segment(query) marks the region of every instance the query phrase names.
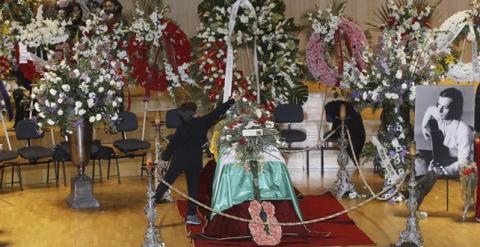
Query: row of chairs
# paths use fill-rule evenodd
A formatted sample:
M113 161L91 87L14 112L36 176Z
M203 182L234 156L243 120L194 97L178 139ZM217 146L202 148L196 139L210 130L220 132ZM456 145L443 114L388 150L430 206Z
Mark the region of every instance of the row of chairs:
M71 161L70 150L68 141L64 141L52 148L36 145L32 145L31 140L43 138L44 134L35 122L29 119L18 122L15 129L16 138L19 140L26 140L26 146L13 151L2 114L0 113L3 127L9 150L0 152L0 167L1 171L0 178L0 189L3 183L4 171L7 167L12 167L11 182L12 188L14 183L18 183L21 189L23 190L21 167L27 165L32 165L47 164L47 183L50 183L50 164L53 163L56 185L58 186L60 167L62 163L64 185L66 185L65 162ZM126 132L138 130L138 122L137 117L134 113L128 112L121 112L117 124L118 131L122 133L122 138L113 142L113 146L120 152L117 154L112 147L106 146L101 144L100 140L93 140L91 158L93 162L92 171L93 177L95 177L95 161L98 161L101 182L102 182L101 165L102 160L108 160L107 175L107 179L110 178L110 165L113 158L116 162L118 184L120 181L120 175L118 159L123 158L129 158L142 157L142 168L144 167L146 151L150 148L150 142L136 138L128 138ZM19 157L26 162L16 162ZM17 174L17 181L14 181L14 174ZM52 141L54 142L52 133Z
M280 129L280 137L289 145L284 150L288 152L290 151L297 152L304 151L306 154L306 166L307 174L309 173L310 151L313 150L320 150L321 166L321 174L324 175L324 150L339 150L338 143L338 133L330 134L338 130L332 126L332 129L323 134L320 130L318 145L312 147L306 146L296 147L292 147L292 144L306 141L307 137L306 133L304 130L292 128L292 125L296 123L302 123L304 120L304 112L301 105L293 104L280 104L275 108L274 115L274 122L280 124L286 124L288 128ZM327 122L333 122L334 120L328 118L329 115L326 112L327 118ZM347 104L347 102L341 102Z

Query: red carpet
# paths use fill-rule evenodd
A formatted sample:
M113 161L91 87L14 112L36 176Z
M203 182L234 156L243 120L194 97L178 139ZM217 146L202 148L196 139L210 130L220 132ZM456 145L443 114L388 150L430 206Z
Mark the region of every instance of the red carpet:
M362 245L373 245L375 244L363 231L359 229L348 215L345 214L333 219L314 224L307 225L310 230L316 232L328 232L332 233L328 237L302 236L282 236L282 242L279 246L299 247L316 246L339 246ZM303 200L299 200L300 207L305 220L315 219L341 211L344 209L330 193L316 196L305 196ZM245 240L241 241L237 240L220 241L214 240L204 240L194 239L193 241L196 247L229 246L236 246L243 247L258 246L251 240ZM191 234L197 234L202 233L205 222L199 226L186 225L188 230ZM183 200L177 200L177 208L182 216L185 217L187 202ZM224 229L231 228L236 228L241 229L243 223L237 222L233 225L221 225ZM215 224L217 216L211 223ZM281 215L278 220L282 222Z

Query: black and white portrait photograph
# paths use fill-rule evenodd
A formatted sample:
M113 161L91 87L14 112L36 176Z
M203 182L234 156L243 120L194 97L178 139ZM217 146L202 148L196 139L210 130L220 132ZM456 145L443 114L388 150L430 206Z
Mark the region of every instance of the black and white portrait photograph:
M436 173L437 175L458 176L459 163L460 164L473 160L474 110L474 104L475 88L472 86L418 86L416 90L415 115L415 139L417 146L417 152L418 156L415 162L416 176L422 176L430 172Z

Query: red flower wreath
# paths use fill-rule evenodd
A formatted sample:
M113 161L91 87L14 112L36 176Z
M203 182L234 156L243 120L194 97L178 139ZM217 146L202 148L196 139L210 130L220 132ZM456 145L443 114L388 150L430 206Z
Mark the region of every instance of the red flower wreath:
M6 57L2 56L0 56L0 79L9 77L10 73L11 75L12 68L10 60Z
M168 87L168 84L165 71L161 71L154 66L158 63L159 56L159 52L157 49L154 60L153 65L148 63L148 54L149 48L145 43L135 41L135 35L132 35L129 40L127 50L132 68L131 77L135 79L138 85L144 86L147 92L151 90L158 91L166 91ZM163 37L164 47L166 51L169 62L175 70L181 65L185 63L190 63L192 59L192 49L187 36L180 28L180 27L170 20L166 19L162 19L162 24L166 23L167 25L163 32Z
M362 54L367 45L367 40L360 26L354 22L342 17L339 24L338 28L335 32L334 39L335 45L336 59L338 68L336 70L329 65L325 53L326 47L327 45L322 36L318 33L313 33L311 36L307 46L307 60L309 69L315 79L320 81L328 86L340 86L340 80L343 73L344 59L341 37L343 35L347 49L351 57L353 57L357 63L358 68L361 70L365 69L365 64L362 58Z
M224 72L226 68L226 64L223 59L226 59L227 45L224 40L220 39L213 42L204 42L200 47L202 54L197 61L204 76L200 83L204 86L212 86L207 91L207 95L210 102L215 102L219 99L219 95L223 92L224 82ZM233 91L240 91L245 92L244 97L252 101L256 101L256 97L251 89L247 89L251 86L244 76L242 71L234 69L233 84Z

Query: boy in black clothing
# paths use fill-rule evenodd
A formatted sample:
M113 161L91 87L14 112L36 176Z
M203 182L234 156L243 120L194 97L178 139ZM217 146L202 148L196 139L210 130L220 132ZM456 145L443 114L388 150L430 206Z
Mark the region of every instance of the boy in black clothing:
M207 141L207 132L228 109L234 104L235 100L231 99L215 109L210 113L201 117L196 117L196 113L197 107L195 103L189 102L182 104L179 108L179 115L182 122L177 128L174 136L167 146L166 150L162 154L162 161L171 160L169 168L165 175L164 180L171 185L184 170L186 174L188 193L191 198L197 199L198 195L199 178L203 165L202 147ZM187 224L200 224L201 222L196 215L197 211L195 203L188 201ZM156 189L155 201L157 204L162 202L162 197L168 188L161 182Z

